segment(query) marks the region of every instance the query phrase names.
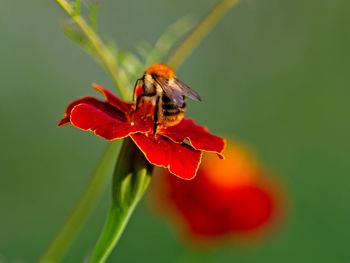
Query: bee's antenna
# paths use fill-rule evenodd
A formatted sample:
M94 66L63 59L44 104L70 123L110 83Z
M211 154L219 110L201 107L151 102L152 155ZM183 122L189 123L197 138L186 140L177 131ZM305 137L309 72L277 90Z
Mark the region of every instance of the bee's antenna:
M133 101L135 101L135 90L137 87L139 82L140 82L141 80L142 82L144 77L140 77L142 78L137 79L134 86L133 95Z

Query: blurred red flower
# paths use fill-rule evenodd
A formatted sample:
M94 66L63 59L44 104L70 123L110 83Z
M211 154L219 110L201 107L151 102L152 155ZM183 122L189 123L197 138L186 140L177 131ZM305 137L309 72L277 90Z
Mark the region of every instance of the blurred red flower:
M143 153L149 162L154 165L167 168L169 172L183 179L191 179L195 176L202 158L202 152L213 152L221 156L225 143L223 139L212 134L205 128L196 124L190 119L183 119L179 124L169 127L161 127L154 136L153 131L154 124L152 114L154 106L145 104L136 111L133 103L126 103L99 85L93 84L94 88L105 96L106 101L101 101L93 97L84 97L74 101L67 107L64 115L58 125L61 126L65 124L70 123L74 126L83 130L88 130L105 139L110 140L120 139L129 136Z
M158 180L154 187L156 188L153 195L153 199L160 211L171 217L184 233L184 237L191 240L202 241L216 241L239 235L257 233L257 230L263 230L276 219L280 208L280 196L278 187L265 177L261 169L253 158L241 145L229 145L224 152L226 159L220 161L208 155L204 158L196 176L192 181L186 182L172 176L158 176ZM159 172L167 175L167 171L163 170Z

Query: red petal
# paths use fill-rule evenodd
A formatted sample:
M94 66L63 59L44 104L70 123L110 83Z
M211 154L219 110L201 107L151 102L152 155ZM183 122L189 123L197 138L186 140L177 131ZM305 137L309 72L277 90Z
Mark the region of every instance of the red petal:
M207 208L202 200L202 194L206 197L206 201L219 193L215 187L213 189L208 185L203 185L202 181L205 180L205 175L201 166L195 178L188 182L175 177L163 172L160 179L169 185L168 187L164 187L166 192L162 194L166 196L159 196L159 202L164 202L167 209L175 208L175 213L178 212L184 221L182 225L187 225L188 228L192 233L193 238L198 237L198 238L211 237L223 235L228 233L230 229L227 218L229 210L226 206L221 211L217 209L207 210ZM199 191L201 195L197 195ZM211 204L215 206L212 201ZM229 202L232 200L226 200ZM168 196L165 195L167 192Z
M93 83L92 86L94 88L98 91L103 94L108 103L112 105L121 111L125 113L129 112L133 104L131 103L127 103L123 101L117 97L109 91L105 89L100 85L95 83Z
M177 207L180 213L181 213L190 232L192 238L198 238L197 242L204 241L203 238L207 238L208 239L223 236L229 233L229 226L226 222L226 217L225 219L226 214L211 214L206 212L206 211L192 203L182 206Z
M175 143L168 139L160 136L157 139L151 136L147 136L143 134L136 133L131 135L131 137L136 144L144 154L147 159L151 164L167 168L173 174L183 179L190 180L195 176L199 166L201 159L202 153L185 144L181 144Z
M247 185L238 187L232 190L233 194L231 201L232 201L231 208L231 215L227 217L230 222L232 230L239 231L246 231L253 230L267 223L271 220L273 215L275 211L275 203L272 194L258 185Z
M106 112L109 112L110 115L113 115L123 121L127 120L126 119L125 114L119 111L107 103L106 102L102 102L92 97L84 97L74 101L67 106L65 113L63 117L60 121L58 125L59 126L61 126L65 124L70 122L71 112L74 107L80 104L86 104L91 105L98 109L102 110Z
M160 132L162 135L174 141L179 143L185 141L183 140L188 140L193 147L197 150L213 152L217 153L221 155L222 151L224 150L225 144L225 140L222 138L214 135L208 132L207 128L200 126L196 124L190 119L184 119L177 125L173 126L162 129Z
M81 129L85 130L89 130L93 132L97 135L102 137L108 140L112 140L126 137L132 133L139 132L149 132L152 130L152 126L142 125L145 123L135 123L134 122L132 126L127 120L121 120L109 111L102 108L96 107L90 104L80 104L75 106L71 112L70 120L73 125Z

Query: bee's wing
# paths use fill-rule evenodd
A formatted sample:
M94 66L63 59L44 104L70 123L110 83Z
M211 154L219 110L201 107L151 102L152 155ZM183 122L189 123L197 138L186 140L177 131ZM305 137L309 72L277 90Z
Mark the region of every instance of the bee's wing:
M182 82L180 80L176 79L169 81L165 79L158 78L157 81L159 83L166 95L171 100L177 105L179 106L179 107L183 105L184 101L184 96L188 97L193 100L197 101L201 101L201 98L198 93L197 93Z
M177 79L175 79L176 86L178 86L183 94L184 95L189 98L195 101L201 101L201 97L200 96L197 92L193 90L184 83L181 81Z

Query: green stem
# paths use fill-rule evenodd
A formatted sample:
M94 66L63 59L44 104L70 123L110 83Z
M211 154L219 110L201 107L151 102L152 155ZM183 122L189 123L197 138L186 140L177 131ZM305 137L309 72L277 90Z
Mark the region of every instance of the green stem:
M116 141L110 143L101 160L83 195L70 216L59 232L55 239L51 243L45 253L38 262L44 263L53 262L59 262L62 258L74 239L75 239L84 223L95 207L105 189L114 168L115 163L120 145L120 141Z
M238 4L239 0L222 0L211 10L207 16L205 16L203 20L198 24L167 61L166 63L176 69L180 66L194 49L204 38L220 20L227 11L231 8Z
M104 262L115 246L120 238L129 219L135 207L141 199L149 184L150 183L153 167L145 158L142 152L139 150L130 138L125 139L117 161L113 179L113 191L112 195L113 201L105 225L89 261L91 263L97 263Z
M83 17L79 15L73 7L65 0L56 0L57 2L66 12L80 28L86 36L94 48L97 55L100 61L112 77L112 78L120 92L122 97L126 99L130 98L130 92L127 88L124 78L119 74L118 65L116 60L114 56L108 49L103 42L95 32L86 22Z

